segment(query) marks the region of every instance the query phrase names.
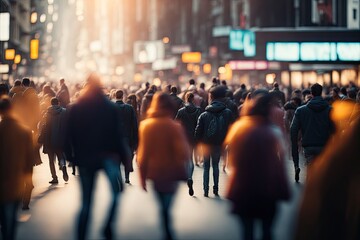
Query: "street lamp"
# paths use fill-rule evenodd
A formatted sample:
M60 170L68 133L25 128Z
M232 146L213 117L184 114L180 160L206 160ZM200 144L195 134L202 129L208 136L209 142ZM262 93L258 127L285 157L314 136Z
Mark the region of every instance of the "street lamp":
M169 37L163 37L162 41L163 41L164 44L168 44L170 41Z
M33 25L34 24L37 22L38 15L37 12L33 12L31 14L30 21Z

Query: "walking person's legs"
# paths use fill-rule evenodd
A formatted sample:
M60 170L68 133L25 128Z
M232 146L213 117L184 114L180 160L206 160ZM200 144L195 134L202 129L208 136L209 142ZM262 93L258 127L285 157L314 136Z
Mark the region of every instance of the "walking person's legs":
M172 240L173 238L172 225L171 227L172 223L170 213L171 206L174 194L172 193L163 193L156 191L157 197L160 204L160 211L164 228L165 233L165 237L164 239L168 240Z
M108 239L112 239L113 237L113 232L112 230L113 226L113 222L116 215L115 215L118 204L119 194L123 189L123 185L122 181L120 168L120 164L114 160L110 159L106 159L104 163L103 167L106 174L110 183L111 188L112 192L112 199L107 218L104 230L104 234L107 240Z
M191 154L191 158L189 159L187 168L188 170L188 178L187 183L189 190L189 195L192 196L194 195L193 184L193 180L192 178L194 170L194 158L193 160L195 152L193 148L190 152L194 154Z
M211 151L211 157L213 172L213 179L214 181L213 192L215 196L219 196L218 192L219 188L219 165L221 154L221 147L219 146L215 146Z
M48 182L51 184L56 184L58 183L58 179L56 174L55 163L55 152L51 151L50 151L46 154L48 154L49 164L51 175L52 176L52 180Z
M92 201L92 195L94 184L95 170L89 169L83 167L79 167L80 179L81 188L82 192L82 203L80 212L78 220L77 237L77 239L82 240L86 239L86 236L87 226L89 218L91 205Z
M64 181L68 182L69 177L67 173L66 162L66 158L64 152L60 151L56 151L56 155L58 159L60 167L63 173L63 177Z
M210 155L208 154L204 155L204 161L203 184L204 196L207 197L208 197L209 187L209 180L210 162Z

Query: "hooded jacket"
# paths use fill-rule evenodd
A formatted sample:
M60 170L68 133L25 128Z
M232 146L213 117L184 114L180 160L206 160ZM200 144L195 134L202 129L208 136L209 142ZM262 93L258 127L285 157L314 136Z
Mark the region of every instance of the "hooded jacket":
M200 141L206 144L212 145L221 146L224 140L229 126L233 121L232 112L228 109L224 103L217 100L214 100L210 105L205 108L205 112L200 115L197 124L195 131L195 137L196 141ZM216 124L212 124L215 122L216 120Z
M334 131L334 125L330 118L330 114L331 108L327 102L320 96L316 96L311 99L307 104L297 108L290 128L293 152L293 158L295 153L297 155L297 150L298 132L301 131L302 137L302 145L306 153L306 148L313 148L322 149L326 144L330 136Z
M197 123L197 121L201 113L201 109L193 104L191 103L187 103L184 108L179 109L175 118L175 119L180 121L186 132L187 137L190 143L193 144L195 143L195 139L194 134L195 136L195 130Z

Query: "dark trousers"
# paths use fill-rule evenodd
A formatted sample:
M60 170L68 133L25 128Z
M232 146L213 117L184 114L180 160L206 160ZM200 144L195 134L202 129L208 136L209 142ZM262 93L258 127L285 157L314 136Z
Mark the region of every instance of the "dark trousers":
M17 224L17 210L19 205L19 201L14 201L12 202L4 203L0 204L0 215L1 229L2 239L11 240L15 239L16 230Z
M78 221L77 238L82 240L86 238L86 234L92 200L92 195L94 186L95 176L97 170L79 166L79 170L81 183L82 193L82 205ZM104 231L107 238L111 238L107 235L112 234L111 231L113 222L115 215L118 202L118 196L120 192L123 188L120 169L120 165L118 162L111 159L103 160L103 168L106 174L111 186L112 194L112 200L111 205L109 209Z
M209 192L209 181L210 163L210 161L213 169L213 176L214 184L213 188L214 190L218 190L219 176L219 163L221 155L221 146L211 146L210 149L210 153L207 153L204 157L204 164L203 183L203 188L205 192Z
M242 224L243 230L243 234L241 239L248 240L253 240L254 238L254 224L255 218L245 217L240 217L240 223ZM269 216L265 218L261 218L262 230L262 239L265 240L271 240L272 238L272 234L271 229L273 224L273 220L274 216Z
M33 172L33 168L31 168L31 172L26 176L29 176L25 179L25 183L23 197L22 201L23 203L23 208L27 208L29 205L31 197L32 189L34 188L32 178Z
M61 151L49 151L48 155L49 161L50 171L53 179L57 179L57 177L55 167L55 161L56 157L57 157L61 170L63 166L66 166L65 154Z
M169 240L173 239L173 234L171 228L172 223L170 213L171 206L173 202L174 193L163 193L155 190L158 201L160 205L160 212L163 228L164 226L164 239Z

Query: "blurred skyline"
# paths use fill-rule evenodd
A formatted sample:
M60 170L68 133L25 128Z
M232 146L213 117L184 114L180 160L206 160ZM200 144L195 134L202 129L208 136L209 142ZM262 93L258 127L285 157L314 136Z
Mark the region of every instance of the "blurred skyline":
M218 76L232 84L270 84L275 80L286 86L298 87L316 82L327 84L347 84L351 81L359 84L360 44L360 21L359 17L360 3L352 0L306 1L290 0L272 1L248 0L131 0L26 0L18 1L0 0L2 21L0 44L0 75L4 81L31 75L36 81L55 80L62 77L74 82L81 81L89 71L98 71L108 84L155 82L185 83L189 78L195 78L207 83L214 76ZM9 50L14 50L8 57Z

